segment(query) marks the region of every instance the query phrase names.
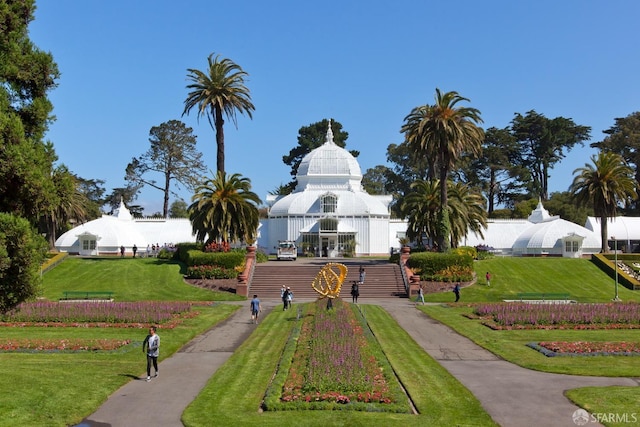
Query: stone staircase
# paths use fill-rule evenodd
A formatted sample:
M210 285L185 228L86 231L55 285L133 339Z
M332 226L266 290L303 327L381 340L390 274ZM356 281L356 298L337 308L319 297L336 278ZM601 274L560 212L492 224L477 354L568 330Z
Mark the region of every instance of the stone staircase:
M262 299L279 299L282 285L291 287L295 299L316 299L318 295L311 287L313 280L324 265L329 262L343 263L348 269L347 277L342 286L340 296L345 299L351 299L350 292L352 282L358 280L360 265L364 266L366 274L364 284L359 286L360 294L359 299L406 297L406 293L399 266L382 260L365 260L338 258L325 259L315 258L298 258L297 261L270 261L256 265L249 287L249 296L256 294Z

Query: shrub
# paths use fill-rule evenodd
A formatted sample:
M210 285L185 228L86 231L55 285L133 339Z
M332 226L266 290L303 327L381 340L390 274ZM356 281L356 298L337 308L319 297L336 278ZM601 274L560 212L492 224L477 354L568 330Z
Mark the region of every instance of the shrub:
M189 250L187 254L187 258L185 262L188 266L204 265L215 266L219 266L228 269L233 269L239 266L244 262L245 256L245 251L241 249L228 252L205 252L197 250Z
M206 265L198 265L196 266L191 266L187 268L187 277L197 279L224 279L237 278L239 272L235 269L229 269L222 267L218 266Z
M443 282L470 282L473 278L474 271L473 268L456 265L451 265L443 270L439 271L431 277L431 280Z
M462 272L466 268L473 271L473 258L468 255L460 255L452 253L443 253L423 252L425 253L412 254L407 263L408 267L415 271L420 271L423 280L438 280L434 278L437 274L447 271L457 271ZM454 266L460 269L457 270L447 270Z

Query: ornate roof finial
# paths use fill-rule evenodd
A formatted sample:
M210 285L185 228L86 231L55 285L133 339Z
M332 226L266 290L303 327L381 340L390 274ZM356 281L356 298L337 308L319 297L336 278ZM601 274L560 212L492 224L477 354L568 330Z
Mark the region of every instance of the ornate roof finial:
M334 144L333 135L333 133L331 127L331 119L329 119L328 129L327 131L325 143Z

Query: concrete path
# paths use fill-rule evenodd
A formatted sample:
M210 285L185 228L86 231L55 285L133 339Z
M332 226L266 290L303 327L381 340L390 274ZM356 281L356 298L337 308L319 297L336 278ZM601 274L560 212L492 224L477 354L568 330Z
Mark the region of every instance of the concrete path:
M125 427L151 426L156 427L173 427L182 426L181 416L185 409L195 398L218 368L224 364L238 346L252 333L256 326L250 322L248 302L232 303L244 305L224 322L195 338L171 357L162 361L159 365L159 376L147 383L145 371L137 380L131 381L117 391L94 413L76 427L98 427L102 426ZM262 316L266 316L272 308L274 304L264 303ZM141 367L145 363L141 354Z
M610 378L577 376L545 373L526 369L503 360L442 324L430 318L415 308L415 303L400 299L390 300L377 302L394 317L401 327L407 331L419 345L473 393L496 423L504 427L555 426L576 427L572 415L579 408L573 404L563 395L564 391L575 388L591 386L601 387L614 385L627 386L639 386L640 382L636 379L626 378ZM600 425L589 422L589 426Z
M588 386L608 386L612 385L639 386L638 379L586 377L543 373L522 368L500 359L444 325L431 319L415 308L415 304L405 299L368 300L364 304L377 304L385 308L412 337L423 348L475 395L496 423L503 427L558 426L576 427L571 415L578 409L563 394L564 390ZM180 419L183 412L204 387L208 380L255 328L248 318L248 309L242 308L224 322L191 341L176 354L159 365L160 375L147 384L144 376L127 384L117 391L93 414L76 427L97 427L101 426L124 427L151 425L155 427L182 427ZM281 305L279 300L263 300L264 316L272 309ZM249 302L241 302L244 307Z

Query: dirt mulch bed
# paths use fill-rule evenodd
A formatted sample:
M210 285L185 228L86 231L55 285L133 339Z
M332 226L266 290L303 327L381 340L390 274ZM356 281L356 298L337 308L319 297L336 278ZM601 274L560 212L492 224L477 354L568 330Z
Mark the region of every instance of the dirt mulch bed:
M188 284L206 289L211 290L226 292L236 293L238 279L233 279L184 279Z

